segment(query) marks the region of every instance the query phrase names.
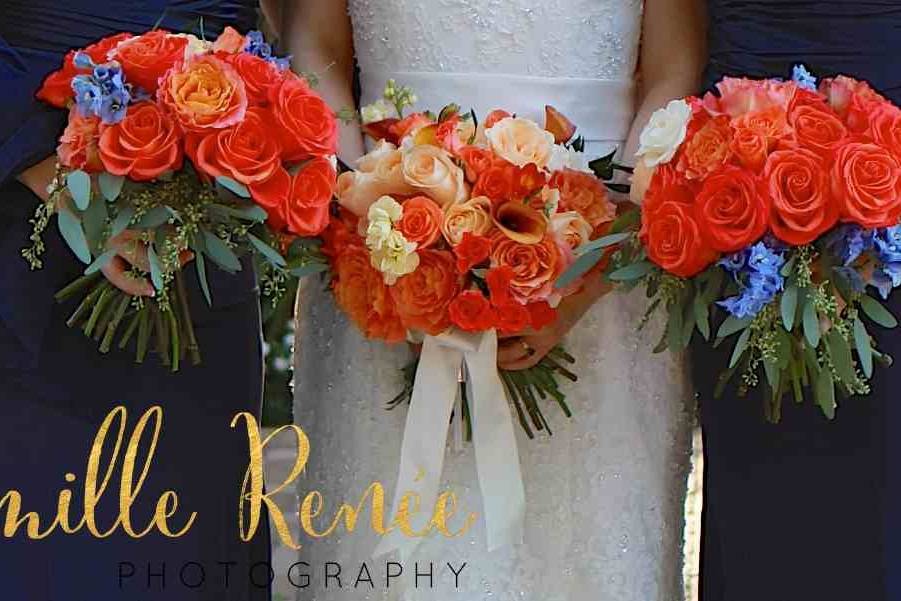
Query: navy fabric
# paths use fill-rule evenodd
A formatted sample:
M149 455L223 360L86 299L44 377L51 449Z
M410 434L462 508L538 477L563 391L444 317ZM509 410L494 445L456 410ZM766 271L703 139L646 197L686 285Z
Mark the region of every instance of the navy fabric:
M241 411L259 415L262 392L262 362L259 298L251 265L235 276L213 269L210 276L214 307L206 306L192 268L188 270L189 297L204 361L200 367L187 365L175 376L150 356L144 365L135 365L132 353L116 351L101 357L94 342L64 325L74 306L53 304L52 294L82 271L53 226L46 233L45 269L32 273L20 255L30 232L28 220L39 200L14 178L19 172L53 153L67 113L38 104L33 95L47 74L60 67L64 53L120 31L140 33L157 25L172 30L200 33L201 17L205 34L212 37L228 23L243 32L257 27L257 3L252 0L130 0L122 3L105 0L1 0L0 5L0 492L15 489L24 494L24 510L36 510L49 521L54 515L57 491L69 485L75 492L73 507L78 509L88 450L99 422L116 404L127 407L132 425L147 407L160 404L166 416L155 462L135 509L136 523L144 525L160 493L170 489L179 493L180 517L197 510L199 517L188 535L175 541L156 534L135 542L122 534L100 541L81 535L38 542L0 538L0 598L20 601L260 601L269 600L268 567L252 567L270 559L267 522L252 543L239 542L237 501L248 458L246 435L230 428L230 420ZM190 588L181 584L179 570L190 561L202 564L207 578L202 587ZM118 510L115 492L98 511L107 525ZM135 576L118 585L119 561L136 565ZM221 563L234 563L226 587ZM187 582L196 583L197 567L188 567ZM67 471L78 476L72 485L62 478ZM162 571L165 562L165 589L159 577L147 575ZM119 490L116 475L110 489Z
M901 599L901 472L901 411L896 400L901 389L901 366L877 369L871 396L842 400L835 421L827 421L810 400L800 407L785 399L781 424L765 423L761 395L753 393L741 398L732 386L722 398L713 398L716 379L727 363L731 348L711 349L708 343L697 342L693 349L694 375L700 397L706 461L704 537L702 568L704 601L876 601ZM840 73L867 80L878 90L901 105L901 68L896 58L901 50L901 0L794 1L788 0L741 1L709 0L709 62L706 79L708 88L724 76L789 77L794 64L803 63L820 78ZM873 326L882 349L901 359L900 334ZM901 316L901 298L895 293L889 304L894 313Z

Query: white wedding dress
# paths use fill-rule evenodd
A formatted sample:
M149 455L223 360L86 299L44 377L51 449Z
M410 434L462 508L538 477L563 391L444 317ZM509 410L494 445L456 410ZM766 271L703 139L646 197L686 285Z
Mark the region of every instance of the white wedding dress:
M433 601L676 601L682 599L683 506L690 459L691 399L685 366L669 354L651 355L660 327L636 332L646 301L641 294L609 294L580 322L565 344L577 360L578 384L566 387L574 418L568 421L551 403L543 409L555 434L530 440L516 427L526 498L525 543L488 552L483 521L458 540L432 536L419 545L414 557L422 572L430 561L435 563L435 588L412 589L414 564L408 561L403 576L385 587L385 558L371 558L379 539L368 527L368 512L355 532L316 540L302 537L300 560L311 564L312 584L297 597L307 600L418 599ZM639 0L349 0L365 104L380 96L388 77L415 88L420 108L437 111L452 101L483 115L498 107L543 122L544 104L552 104L576 123L594 155L621 143L631 126L635 72L640 39L642 4ZM406 407L388 411L383 406L400 390L408 349L365 340L339 312L319 282L312 282L299 294L295 418L311 438L312 454L300 486L301 497L311 490L322 491L332 516L337 502L356 502L373 480L385 484L389 513L397 479ZM482 504L472 447L448 445L442 489L457 492L461 513L481 512ZM337 561L343 568L343 588L324 586L321 565ZM376 585L352 587L361 562L367 562ZM445 563L467 563L456 588Z

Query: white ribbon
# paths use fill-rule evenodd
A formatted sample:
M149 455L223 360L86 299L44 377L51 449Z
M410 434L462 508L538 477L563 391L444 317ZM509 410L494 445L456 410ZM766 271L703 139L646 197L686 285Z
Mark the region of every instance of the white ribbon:
M431 512L438 499L451 414L459 391L458 375L462 365L466 367L469 405L479 484L482 493L488 550L522 542L525 496L512 416L503 385L497 372L497 336L494 330L479 335L455 331L435 337L425 336L405 428L398 479L392 515L397 515L403 498L410 493L418 495L422 508ZM403 557L409 557L421 539L405 536L396 527L383 537L375 552L376 557L398 549Z

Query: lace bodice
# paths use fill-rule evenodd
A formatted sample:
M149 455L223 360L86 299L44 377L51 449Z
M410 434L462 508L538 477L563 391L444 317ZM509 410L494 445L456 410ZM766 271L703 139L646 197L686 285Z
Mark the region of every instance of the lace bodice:
M349 0L349 8L353 19L357 57L363 72L431 72L478 73L566 78L583 78L613 80L631 80L637 63L642 6L640 0L393 0Z

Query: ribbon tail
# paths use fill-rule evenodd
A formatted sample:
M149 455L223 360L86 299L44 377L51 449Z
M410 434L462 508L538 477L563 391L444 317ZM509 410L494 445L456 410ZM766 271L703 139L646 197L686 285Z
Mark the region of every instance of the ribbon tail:
M398 516L405 498L409 499L409 516L419 507L431 513L438 498L448 435L449 421L459 386L458 373L463 357L461 350L442 345L435 337L427 336L424 341L405 427L398 478L392 510L392 516ZM381 540L374 553L376 557L398 550L408 557L419 543L420 538L407 536L394 526Z
M495 330L484 334L477 350L464 354L471 387L470 410L479 483L482 494L487 536L487 544L490 551L509 545L522 543L525 517L525 493L515 434L514 421L504 387L497 371L497 336Z

